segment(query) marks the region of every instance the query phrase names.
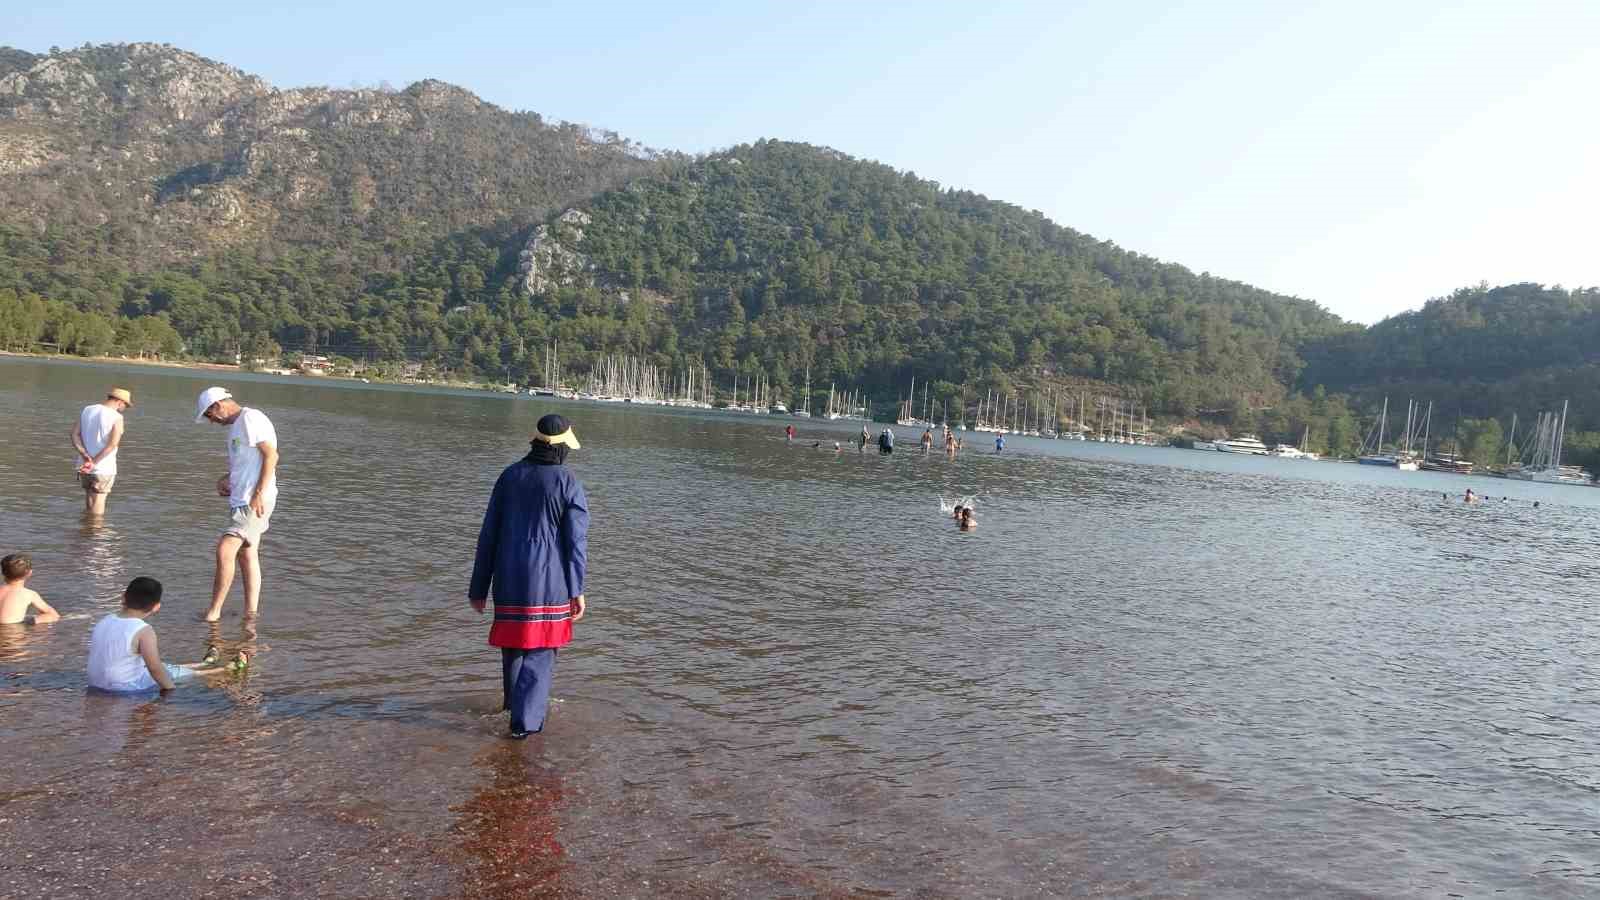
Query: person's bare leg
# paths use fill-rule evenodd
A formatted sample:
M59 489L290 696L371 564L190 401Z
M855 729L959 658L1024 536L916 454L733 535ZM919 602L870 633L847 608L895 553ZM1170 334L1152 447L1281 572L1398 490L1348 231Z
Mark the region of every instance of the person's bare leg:
M245 545L238 553L242 574L246 605L245 616L252 617L256 615L259 599L262 575L257 546L253 545Z
M211 605L203 617L205 621L216 621L220 619L222 608L233 581L235 572L235 561L243 542L237 535L225 534L219 540L216 550L216 564Z
M93 515L100 516L104 515L108 493L98 492L90 492L90 511Z
M85 505L84 503L85 512L92 514L95 512L95 493L91 490L85 489L84 494Z

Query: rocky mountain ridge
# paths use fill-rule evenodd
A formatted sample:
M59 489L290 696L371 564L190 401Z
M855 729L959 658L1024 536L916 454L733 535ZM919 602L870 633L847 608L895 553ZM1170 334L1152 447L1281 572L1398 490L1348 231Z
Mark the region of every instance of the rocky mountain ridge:
M566 204L651 170L653 153L611 134L500 109L455 86L427 79L401 90L306 88L281 90L239 70L163 44L93 46L42 55L13 50L0 51L0 193L0 219L25 227L115 228L130 266L192 258L218 247L271 243L348 243L352 233L379 240L435 236L470 228L522 229Z

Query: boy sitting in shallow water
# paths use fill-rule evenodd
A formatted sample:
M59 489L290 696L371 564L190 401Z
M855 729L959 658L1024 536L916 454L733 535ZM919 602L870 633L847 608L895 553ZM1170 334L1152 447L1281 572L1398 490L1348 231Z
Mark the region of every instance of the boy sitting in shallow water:
M102 690L117 692L140 692L158 689L165 691L173 689L178 681L200 674L219 671L217 667L177 666L161 663L155 631L145 620L159 610L163 590L160 581L143 576L132 579L124 593L122 609L101 619L91 632L88 665L89 686Z
M60 615L35 592L25 586L33 571L31 560L26 554L17 553L0 558L0 573L4 579L4 585L0 587L0 624L19 624L25 621L30 607L37 610L33 619L34 624L46 624L60 620Z

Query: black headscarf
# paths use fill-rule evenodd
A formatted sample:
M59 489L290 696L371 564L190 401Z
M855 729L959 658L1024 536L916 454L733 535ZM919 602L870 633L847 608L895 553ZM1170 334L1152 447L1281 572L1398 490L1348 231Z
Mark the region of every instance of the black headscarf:
M530 451L523 459L535 465L560 465L564 464L569 448L565 445L555 445L534 439L530 444Z

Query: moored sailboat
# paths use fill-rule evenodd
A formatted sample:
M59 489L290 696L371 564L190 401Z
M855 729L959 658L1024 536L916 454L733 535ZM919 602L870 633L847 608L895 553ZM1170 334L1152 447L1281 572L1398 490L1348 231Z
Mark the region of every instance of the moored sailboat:
M1420 464L1406 451L1384 451L1386 431L1388 400L1385 398L1379 421L1364 443L1361 454L1357 458L1358 464L1390 467L1408 471L1416 471ZM1408 432L1410 426L1408 414Z
M1535 445L1532 458L1528 464L1507 471L1507 477L1534 482L1558 484L1589 485L1593 483L1592 477L1579 466L1563 465L1561 461L1564 448L1564 434L1569 405L1564 401L1562 412L1558 418L1554 413L1541 413L1538 424L1535 429Z

